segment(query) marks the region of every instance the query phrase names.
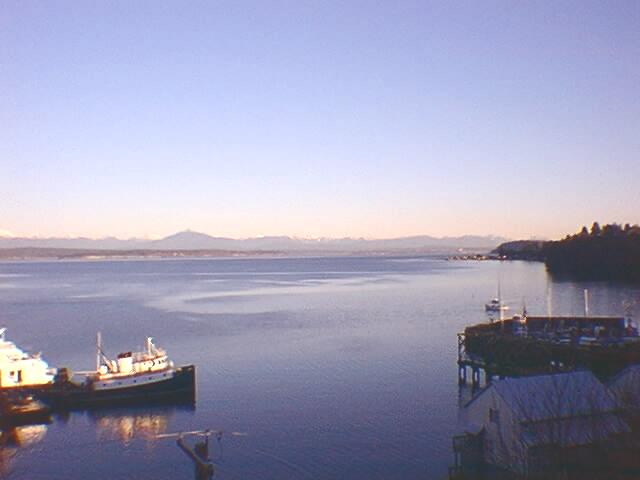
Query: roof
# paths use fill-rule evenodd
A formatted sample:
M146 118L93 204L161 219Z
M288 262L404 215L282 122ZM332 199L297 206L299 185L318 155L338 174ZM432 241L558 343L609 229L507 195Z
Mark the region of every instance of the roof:
M607 389L591 372L585 371L514 378L496 381L488 390L492 388L499 394L510 407L516 420L522 422L532 422L611 412L616 409L616 403L614 397Z
M635 364L627 367L614 377L609 383L610 386L613 387L620 383L633 382L637 385L640 380L640 364Z
M601 415L575 417L556 420L547 420L525 424L523 430L523 440L529 447L556 444L561 447L573 447L583 445L588 445L608 440L612 436L629 432L630 428L617 414L611 413L599 414Z
M621 403L624 406L631 406L636 408L640 407L639 400L640 402L640 365L636 364L626 368L612 379L609 383L609 386L611 390Z

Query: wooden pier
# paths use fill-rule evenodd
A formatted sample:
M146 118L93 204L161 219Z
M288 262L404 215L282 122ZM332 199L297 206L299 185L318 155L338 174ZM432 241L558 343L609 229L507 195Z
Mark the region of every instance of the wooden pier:
M499 378L587 369L604 378L614 375L629 365L640 363L640 337L626 325L627 320L620 317L519 317L489 324L483 323L467 327L464 332L457 334L458 363L458 379L461 386L469 381L474 388L490 383L495 378Z

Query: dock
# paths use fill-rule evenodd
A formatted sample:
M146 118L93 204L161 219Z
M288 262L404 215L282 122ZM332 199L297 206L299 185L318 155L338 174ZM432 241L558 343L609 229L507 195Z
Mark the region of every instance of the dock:
M516 315L512 318L492 323L483 323L467 327L465 331L457 334L458 363L458 379L460 384L466 384L470 375L471 385L479 388L484 376L484 383L489 384L493 378L512 377L587 369L604 378L615 375L629 365L640 363L640 337L634 323L626 317L596 316L551 316L547 317L537 316Z

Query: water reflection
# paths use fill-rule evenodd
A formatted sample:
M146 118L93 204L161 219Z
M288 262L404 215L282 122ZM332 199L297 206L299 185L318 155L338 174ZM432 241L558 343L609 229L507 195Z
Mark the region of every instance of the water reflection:
M194 411L195 407L191 404L169 406L158 406L149 408L105 409L89 411L89 418L95 423L97 441L111 441L115 440L127 445L134 439L140 439L148 441L156 441L156 436L167 432L171 421L178 411Z
M13 464L21 449L26 449L40 443L45 437L47 430L47 425L22 425L24 426L6 427L0 430L0 478L6 478L12 471Z

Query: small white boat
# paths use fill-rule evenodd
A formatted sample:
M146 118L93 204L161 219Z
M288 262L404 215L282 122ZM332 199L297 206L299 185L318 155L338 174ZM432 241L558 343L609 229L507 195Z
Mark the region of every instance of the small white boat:
M508 306L502 303L502 301L498 298L493 298L486 304L485 305L485 310L488 312L496 312L509 310Z
M501 283L499 278L498 280L497 297L492 298L489 302L485 304L485 311L490 312L502 312L510 309L509 307L502 302L501 291Z

